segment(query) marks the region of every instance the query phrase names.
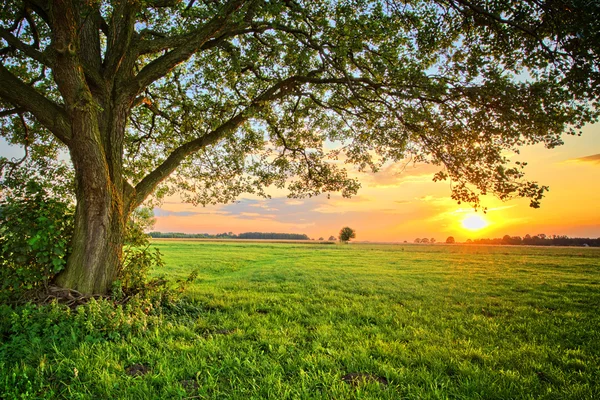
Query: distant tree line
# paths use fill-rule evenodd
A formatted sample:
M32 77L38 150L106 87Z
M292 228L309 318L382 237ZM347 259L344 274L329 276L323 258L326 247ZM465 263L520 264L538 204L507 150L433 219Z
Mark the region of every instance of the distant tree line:
M283 240L310 240L310 238L305 234L281 233L274 233L252 232L245 232L247 233L242 233L236 236L239 239L267 239L274 240L272 239Z
M416 238L414 241L414 243L428 244L434 244L436 243L436 239L434 238Z
M193 234L174 232L169 232L165 233L161 232L150 232L149 235L153 238L182 238L195 239L199 238L210 239L254 239L277 240L310 240L306 234L282 233L247 232L241 233L237 235L231 232L226 232L212 235L207 233L197 233Z
M571 238L565 235L554 235L548 236L544 234L540 234L533 236L528 234L524 236L525 237L505 235L501 238L487 239L477 239L473 240L469 239L465 242L468 244L505 245L523 245L546 246L583 246L600 247L600 238L595 239L589 238Z

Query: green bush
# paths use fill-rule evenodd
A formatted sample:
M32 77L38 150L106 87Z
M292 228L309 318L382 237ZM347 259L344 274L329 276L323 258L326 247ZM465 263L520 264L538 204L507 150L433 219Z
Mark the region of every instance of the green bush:
M69 202L52 198L42 184L31 179L19 190L8 193L0 202L0 301L17 298L29 291L37 289L47 284L53 276L64 268L68 254L73 228L73 207Z

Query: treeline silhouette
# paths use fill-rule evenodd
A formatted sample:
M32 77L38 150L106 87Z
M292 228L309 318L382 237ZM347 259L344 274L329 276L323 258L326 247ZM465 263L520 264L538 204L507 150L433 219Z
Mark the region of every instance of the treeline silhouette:
M161 232L150 232L149 235L153 238L178 238L199 239L203 238L208 239L253 239L276 240L310 240L310 238L305 234L262 232L248 232L237 234L230 232L221 233L213 235L207 233L187 234L189 233L169 232L165 233Z
M548 236L541 234L534 236L526 235L525 237L504 235L504 237L491 239L477 239L473 240L469 239L465 242L468 244L505 245L522 245L545 246L581 246L600 247L600 238L595 239L589 238L571 238L567 236L556 235Z

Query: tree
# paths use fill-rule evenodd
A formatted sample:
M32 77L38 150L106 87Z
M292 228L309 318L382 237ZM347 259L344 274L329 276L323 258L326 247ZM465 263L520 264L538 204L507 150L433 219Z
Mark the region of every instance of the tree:
M325 239L323 237L318 237L320 238L317 240L322 241Z
M427 238L423 238L422 240L421 238L421 243L425 244L429 244L429 239Z
M414 241L414 243L419 244L417 243L421 243L421 239L420 238L416 238Z
M446 239L446 243L449 244L454 244L455 242L455 241L454 237L450 236Z
M431 244L432 244L436 243L436 239L434 238L432 238L429 240Z
M406 4L381 0L361 2L318 0L233 0L211 1L151 0L138 1L12 0L0 8L0 132L10 143L23 145L26 157L47 158L67 149L76 176L76 204L72 252L55 283L87 293L107 293L122 264L122 248L128 217L150 197L181 190L188 201L203 204L228 202L245 192L265 195L266 186L286 187L294 198L338 191L347 197L356 193L359 185L336 160L342 159L362 170L376 170L389 163L410 159L440 166L434 180L452 179L452 198L478 205L479 193L492 193L504 200L514 196L528 197L535 208L548 187L524 180L522 163L511 164L507 154L523 144L560 145L563 132L575 133L584 124L597 118L600 3L578 0L563 2L486 2L482 0L416 0ZM0 159L0 175L10 174L18 161Z
M347 242L356 237L356 233L355 230L349 227L345 227L340 230L339 235L339 240L342 242Z
M335 238L332 234L328 239L328 241L335 241L337 240L336 237Z

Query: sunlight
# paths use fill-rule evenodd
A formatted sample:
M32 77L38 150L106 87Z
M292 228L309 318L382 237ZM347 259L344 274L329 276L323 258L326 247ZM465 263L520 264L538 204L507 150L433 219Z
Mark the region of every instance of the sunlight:
M466 229L472 231L476 231L485 228L489 225L488 221L482 216L477 214L471 214L467 216L462 220L462 226Z

